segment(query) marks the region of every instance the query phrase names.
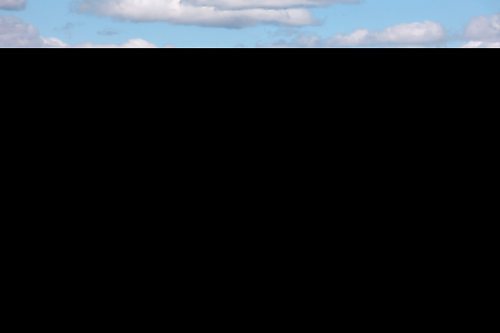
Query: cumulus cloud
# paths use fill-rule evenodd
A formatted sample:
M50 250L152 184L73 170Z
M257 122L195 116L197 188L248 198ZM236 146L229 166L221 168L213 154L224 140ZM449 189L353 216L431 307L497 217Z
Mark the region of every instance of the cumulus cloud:
M388 27L381 31L372 31L365 29L356 30L348 34L339 34L326 38L321 38L316 35L311 35L297 34L291 41L276 43L280 46L307 47L394 47L411 46L415 47L424 46L435 46L440 45L446 41L446 33L444 28L438 23L430 21L424 21L397 25Z
M498 42L494 42L474 41L470 41L461 46L464 48L500 48L500 41Z
M26 23L15 17L5 16L0 16L0 47L14 48L29 48L56 47L60 48L64 47L89 48L94 48L98 47L103 48L153 48L157 46L143 39L138 38L129 40L122 44L101 44L87 43L75 45L69 45L57 38L41 36L37 29L30 24Z
M33 26L16 17L8 16L0 16L0 47L15 48L32 48L55 47L61 48L74 47L84 48L89 47L116 48L152 48L157 46L143 39L131 39L122 44L104 44L86 43L75 45L70 45L57 38L41 36L38 30ZM26 5L26 0L0 0L0 9L7 10L18 10L23 9Z
M75 45L74 47L81 48L154 48L158 47L154 44L150 42L143 39L131 39L126 42L122 44L103 44L87 43Z
M211 6L216 8L233 9L266 8L279 8L283 9L297 7L307 7L324 6L339 3L359 3L361 0L188 0L185 2L199 6Z
M385 45L389 46L394 45L398 46L409 45L414 45L416 46L441 43L445 40L446 34L444 28L438 23L430 21L417 22L392 26L378 32L372 32L368 30L362 29L353 32L347 35L337 35L330 39L327 43L333 46L337 45L344 46L368 46L372 45L376 46Z
M473 48L477 47L484 48L500 48L500 13L494 15L488 16L482 16L473 18L465 29L464 38L469 41L463 47L469 48Z
M38 30L31 25L24 22L17 18L8 16L0 16L0 47L39 47L48 46L44 40L39 34Z
M0 0L0 9L13 10L19 10L24 8L26 4L26 0Z
M143 39L131 39L122 44L104 44L86 43L74 45L70 45L57 38L41 36L35 27L20 20L19 18L7 16L0 16L0 47L15 48L65 48L69 47L84 48L153 48L157 46Z
M355 3L359 0L183 0L82 0L79 7L81 11L127 20L143 22L152 21L163 21L178 24L238 28L263 24L270 24L296 26L312 25L316 22L307 7L329 5L336 3Z

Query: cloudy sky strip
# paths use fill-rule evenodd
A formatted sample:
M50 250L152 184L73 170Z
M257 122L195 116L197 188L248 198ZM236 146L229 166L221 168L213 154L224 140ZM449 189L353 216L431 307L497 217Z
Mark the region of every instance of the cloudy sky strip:
M500 47L500 0L0 0L0 47L234 47L466 47Z

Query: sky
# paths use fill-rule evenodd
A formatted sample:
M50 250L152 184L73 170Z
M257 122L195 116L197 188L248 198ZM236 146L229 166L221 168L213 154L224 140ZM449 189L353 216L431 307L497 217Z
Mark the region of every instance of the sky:
M0 47L222 47L475 47L500 47L500 0L0 0Z

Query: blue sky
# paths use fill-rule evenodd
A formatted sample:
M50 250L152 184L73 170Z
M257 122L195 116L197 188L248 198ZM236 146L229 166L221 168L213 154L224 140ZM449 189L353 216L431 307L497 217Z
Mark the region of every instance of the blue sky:
M358 3L339 4L334 0L294 0L295 4L290 0L274 0L247 0L193 0L192 7L207 6L215 10L238 14L228 22L217 19L208 19L197 10L191 14L173 15L158 13L171 10L161 5L172 0L28 0L24 8L13 8L8 3L23 0L0 0L0 46L23 46L15 40L23 40L24 46L45 46L47 39L56 41L65 46L113 46L122 45L132 40L139 40L158 46L199 47L310 46L314 47L331 46L453 46L471 45L478 46L500 46L500 0L362 0ZM307 13L311 17L296 19L262 19L286 11L296 11L301 14ZM131 11L125 13L102 5L107 3L130 4ZM36 29L37 33L19 28L19 24ZM240 7L249 3L250 9Z

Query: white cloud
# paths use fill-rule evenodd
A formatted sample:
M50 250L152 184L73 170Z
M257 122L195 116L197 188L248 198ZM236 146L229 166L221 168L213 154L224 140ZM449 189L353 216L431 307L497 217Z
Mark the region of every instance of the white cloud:
M500 13L495 15L487 16L481 16L473 18L467 26L464 34L464 38L469 41L462 47L469 48L500 48Z
M188 3L199 6L210 6L218 8L230 9L267 8L278 8L283 9L297 7L307 7L324 6L339 3L359 3L361 0L187 0Z
M126 42L122 44L103 44L87 43L75 45L74 47L79 48L156 48L157 46L143 39L131 39Z
M412 47L429 46L435 46L440 45L446 41L446 33L444 28L438 23L430 21L424 21L397 25L389 27L381 31L371 31L367 29L359 29L347 34L339 34L323 39L316 35L310 35L298 34L291 41L276 43L280 46L307 47L397 47L408 46Z
M446 37L446 33L443 27L438 23L430 21L417 22L392 26L378 32L374 32L363 29L358 30L346 35L337 35L328 40L327 44L331 46L405 46L403 45L415 46L443 43Z
M487 41L500 41L500 13L495 15L489 16L482 16L473 18L467 27L465 33L465 37L470 40Z
M26 4L26 0L0 0L0 9L14 10L18 10L24 8Z
M68 47L68 44L64 43L64 42L57 38L51 37L41 37L43 44L44 47L60 48L64 47Z
M461 47L466 48L500 48L500 41L498 42L493 42L475 41L470 41L468 42Z
M17 18L8 16L0 16L0 47L41 47L46 46L45 42L39 34L38 30L34 27L24 22Z
M35 27L22 21L19 18L7 16L0 16L0 47L21 48L40 48L44 47L51 48L57 47L58 48L74 47L85 48L93 47L110 48L153 48L157 46L143 39L131 39L122 44L102 44L86 43L75 45L70 45L57 38L41 36Z
M357 0L223 0L100 0L81 0L80 5L81 11L127 20L144 22L151 21L163 21L178 24L226 27L237 28L262 24L270 24L296 26L310 25L316 22L307 7L323 5L330 5L336 3L357 3Z

